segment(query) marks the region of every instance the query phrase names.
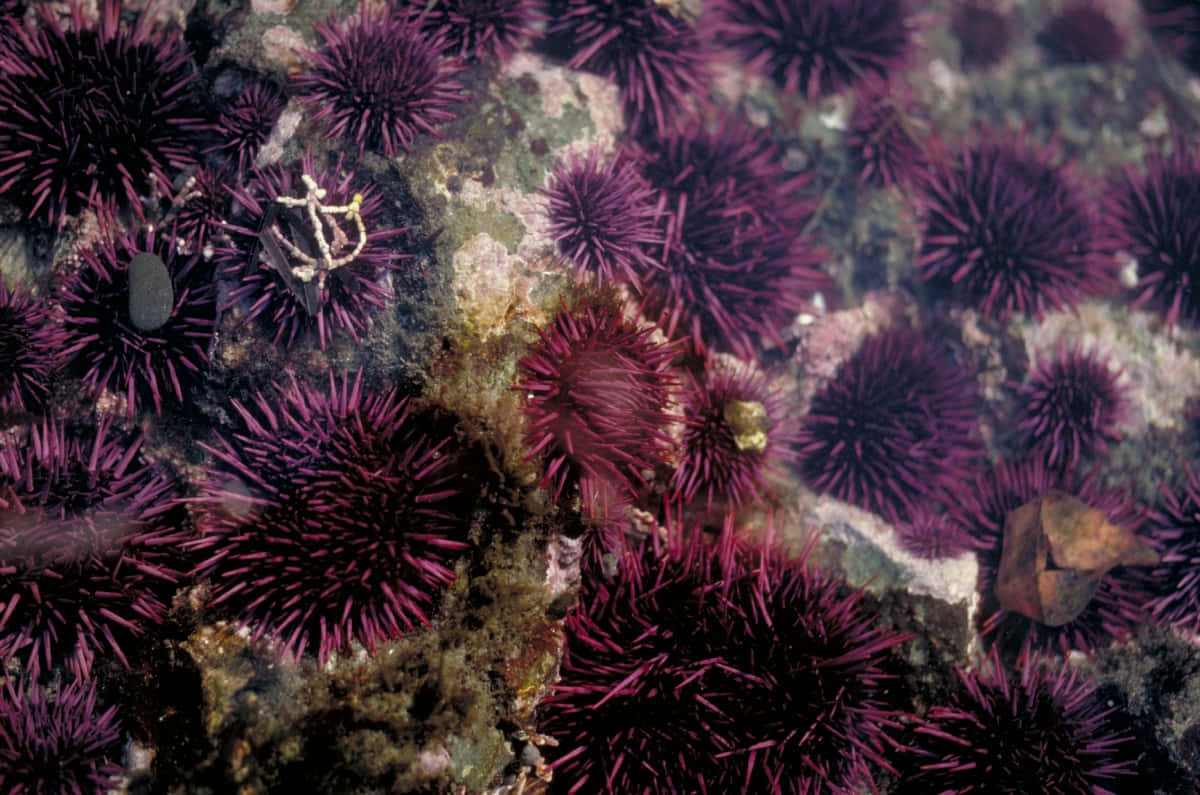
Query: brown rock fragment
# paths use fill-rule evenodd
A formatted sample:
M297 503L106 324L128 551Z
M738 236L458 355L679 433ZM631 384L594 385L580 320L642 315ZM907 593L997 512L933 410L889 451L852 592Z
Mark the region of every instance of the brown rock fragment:
M995 587L1000 606L1048 626L1062 626L1081 614L1095 593L1104 575L1117 565L1152 565L1160 559L1155 550L1124 528L1110 522L1102 512L1065 493L1053 490L1009 512L1006 519L1001 560Z

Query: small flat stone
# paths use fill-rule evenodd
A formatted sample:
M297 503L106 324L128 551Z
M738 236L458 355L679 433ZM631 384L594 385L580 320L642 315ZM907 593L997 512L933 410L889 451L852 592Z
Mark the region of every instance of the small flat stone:
M174 308L175 298L170 274L161 258L154 254L143 252L134 256L129 267L129 312L131 321L136 328L142 331L154 331L167 322Z

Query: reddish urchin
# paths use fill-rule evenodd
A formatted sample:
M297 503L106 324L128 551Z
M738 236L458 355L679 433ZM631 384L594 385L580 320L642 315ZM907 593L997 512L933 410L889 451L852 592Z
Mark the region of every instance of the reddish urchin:
M139 439L126 439L104 418L96 429L82 430L47 419L18 438L9 438L0 448L0 570L6 574L0 581L0 660L19 658L33 677L63 662L79 677L87 677L97 654L111 654L127 665L126 649L151 626L160 622L180 574L171 566L185 537L171 511L175 480L141 460Z
M191 546L205 557L194 573L211 581L213 604L228 608L258 634L275 635L294 657L314 652L320 662L358 642L371 649L426 624L445 586L455 579L455 561L465 549L469 517L456 497L469 486L460 475L460 454L450 437L437 437L431 421L393 390L379 394L363 393L360 376L335 379L331 374L328 392L291 382L255 396L251 407L232 402L244 429L209 450L216 459L201 489L200 537Z
M1179 626L1190 634L1200 632L1200 479L1190 466L1186 466L1187 483L1178 491L1163 487L1164 500L1161 506L1151 514L1154 539L1163 546L1161 564L1153 570L1150 579L1155 596L1150 606L1154 616L1163 622Z
M1170 157L1153 154L1146 158L1145 174L1129 167L1122 180L1109 189L1106 204L1108 223L1108 248L1128 254L1137 260L1139 272L1135 307L1150 303L1165 310L1168 324L1173 325L1180 319L1195 323L1200 317L1200 158L1190 144L1180 139Z
M299 168L272 167L254 172L248 184L234 194L237 204L227 228L232 244L215 251L220 275L238 282L227 298L227 307L244 301L247 321L260 319L268 325L274 342L290 345L303 333L315 331L320 347L328 346L336 330L348 333L355 342L366 329L370 313L389 304L391 292L381 282L386 271L398 267L398 260L406 256L394 252L394 240L406 230L386 227L382 195L373 184L361 184L353 172L342 168L340 157L333 167L318 170L312 156L307 154ZM329 255L311 254L321 249L303 201L317 197L322 208L319 234L328 243Z
M728 501L737 506L762 499L768 475L779 471L778 463L794 458L795 427L784 394L770 384L763 374L743 366L710 366L703 377L690 377L682 399L684 418L679 465L670 484L675 498L688 504L702 496L710 510L715 501Z
M160 414L166 399L183 402L189 387L203 375L214 330L216 309L215 288L198 274L198 254L179 255L172 236L147 232L141 239L134 233L103 241L81 252L82 265L63 279L56 294L63 311L63 324L67 339L66 353L92 391L112 390L125 396L127 412L132 416L148 403ZM170 303L169 314L156 329L140 329L130 318L131 297L146 288L129 283L131 260L143 252L160 257L173 283L173 294L144 296L147 301Z
M859 182L879 187L910 183L914 176L927 166L927 156L923 140L928 134L926 126L917 120L910 110L909 91L894 84L874 83L859 92L847 129L846 148L859 171Z
M562 38L571 55L569 67L591 71L613 80L620 86L630 132L635 135L664 133L671 129L692 98L706 95L709 70L702 45L693 27L668 5L651 0L566 0L565 6L553 19L547 34Z
M418 134L425 133L441 137L436 125L455 118L451 107L465 98L454 75L463 69L460 63L442 56L446 44L439 35L431 35L401 13L382 8L374 12L364 3L355 18L315 24L315 29L322 43L310 56L314 67L293 79L298 98L315 109L314 120L328 124L327 139L353 138L361 152L371 148L390 157L409 151Z
M542 19L532 0L443 0L431 5L425 0L403 0L400 5L428 33L443 36L448 49L463 59L472 58L506 61L536 34L535 23Z
M959 672L961 687L954 692L948 704L933 707L917 726L915 743L908 749L914 769L902 778L900 793L971 793L994 790L1009 793L1051 792L1063 795L1091 795L1108 792L1112 783L1135 772L1123 748L1131 739L1119 733L1110 717L1116 708L1107 706L1096 691L1097 685L1081 676L1073 666L1056 663L1025 650L1017 661L1018 676L1011 676L1004 670L995 651L978 670Z
M1080 458L1104 451L1109 443L1121 438L1116 428L1123 415L1125 399L1118 381L1121 373L1113 369L1105 357L1076 348L1057 350L1054 356L1038 365L1030 375L1029 382L1021 389L1018 427L1024 434L1028 448L1044 456L1049 470L1062 471L1073 468Z
M0 279L0 413L32 411L40 407L47 393L47 381L58 366L65 343L65 336L60 327L52 321L47 305L20 287L10 291Z
M555 239L560 253L572 264L577 275L602 285L621 281L637 285L644 273L657 266L650 253L661 246L661 237L657 227L656 197L632 163L615 158L602 162L599 152L593 148L586 156L573 155L555 165L547 188L541 191L547 202L551 236Z
M42 6L38 24L30 29L19 19L3 19L4 33L0 39L0 193L34 217L53 225L95 203L113 201L138 208L138 196L153 186L168 194L174 173L194 162L195 134L204 127L192 93L196 70L179 29L158 26L152 9L141 12L131 28L120 25L120 2L102 0L97 24L88 23L83 3L71 3L70 25L65 29L48 7Z
M749 360L755 359L762 337L782 346L780 331L809 306L812 294L830 283L818 266L825 253L803 234L814 205L794 194L809 181L810 173L788 175L778 161L777 150L764 131L735 119L726 119L713 129L696 129L662 136L639 147L636 155L642 172L657 193L664 240L659 266L642 279L646 310L662 318L668 336L685 333L697 351L727 350Z
M833 378L814 398L798 438L799 465L808 483L816 490L876 512L893 521L912 516L921 500L943 498L968 477L972 461L981 450L977 438L976 387L972 374L954 362L948 352L909 329L895 329L866 338L853 356L841 365Z
M569 482L580 481L587 510L592 511L597 497L612 489L628 493L643 481L642 471L666 462L671 441L663 428L669 421L666 411L677 385L669 366L678 349L653 341L653 328L639 328L623 319L616 309L589 307L582 311L561 310L550 324L539 331L540 339L518 363L519 379L514 388L526 395L525 412L528 424L525 435L530 457L543 456L547 463L542 485L552 487L556 500Z
M897 536L903 548L917 557L932 561L956 557L973 548L972 539L959 523L946 514L937 513L925 507L920 507L910 519L899 523L896 527Z
M1125 44L1124 34L1096 0L1074 0L1051 19L1037 35L1037 40L1051 62L1059 64L1107 63L1119 61L1124 54Z
M31 683L18 684L11 676L0 691L0 792L28 795L83 795L106 792L119 788L121 735L114 706L102 711L98 707L94 683L72 682L59 687L52 698L41 687Z
M253 164L260 148L267 139L285 107L286 101L281 90L273 83L265 81L254 83L242 90L229 104L222 108L216 127L220 142L205 151L209 153L220 153L238 173L245 173Z
M707 24L716 41L742 55L750 69L771 78L787 94L801 93L810 100L831 94L868 77L883 79L904 66L910 46L911 28L906 0L715 0Z
M1146 511L1120 489L1098 488L1090 478L1078 483L1072 473L1051 472L1042 457L1016 462L1001 462L978 479L974 489L966 494L953 509L954 515L973 538L979 561L979 589L986 599L992 600L1003 549L1005 521L1009 512L1053 490L1064 492L1103 512L1109 521L1136 534L1146 519ZM1019 615L1002 610L994 600L984 605L984 632L1013 635L1021 642L1066 653L1072 650L1089 651L1127 637L1146 621L1147 582L1143 574L1133 567L1117 567L1105 575L1090 602L1078 617L1060 626L1046 626Z
M990 317L1004 319L1015 313L1040 314L1049 310L1068 307L1084 295L1110 292L1116 285L1114 270L1094 250L1091 214L1069 169L1054 166L1051 151L988 133L963 148L959 156L939 156L918 181L919 202L924 216L923 241L917 264L922 278Z

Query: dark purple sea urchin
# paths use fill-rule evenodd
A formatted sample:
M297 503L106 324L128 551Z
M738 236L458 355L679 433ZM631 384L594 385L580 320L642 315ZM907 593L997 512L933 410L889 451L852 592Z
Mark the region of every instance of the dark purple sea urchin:
M431 4L424 0L401 0L400 7L427 32L443 37L449 51L463 59L474 58L507 61L529 39L535 35L534 23L541 19L535 0L444 0Z
M970 461L981 451L977 437L976 388L972 374L954 362L948 352L908 329L896 329L868 337L813 399L797 441L801 472L812 488L879 513L892 521L911 516L922 498L937 499L957 489L968 476Z
M662 246L661 234L657 228L656 196L631 162L617 158L602 161L599 151L593 149L585 156L572 156L557 164L542 195L546 198L551 233L560 252L581 278L590 279L601 285L622 281L638 286L644 273L657 266L650 253Z
M1131 740L1111 726L1108 718L1115 708L1105 706L1096 692L1096 685L1081 676L1073 666L1054 663L1025 651L1017 662L1018 674L1014 678L1004 670L997 655L990 656L979 669L960 673L961 686L946 705L933 707L918 725L915 747L907 749L913 756L916 769L904 777L898 793L964 793L991 792L1018 793L1044 792L1059 795L1092 795L1109 792L1111 783L1134 772L1130 761L1121 758L1121 746Z
M518 363L519 379L514 388L526 395L525 412L527 423L525 437L531 456L545 457L546 467L542 485L552 488L556 499L570 482L580 481L587 511L595 510L594 499L610 489L627 493L643 481L642 470L666 462L671 441L665 433L666 411L677 383L668 368L678 349L654 341L652 328L639 328L622 318L617 310L591 307L576 312L563 308L549 325L539 331L541 338Z
M924 232L917 265L922 278L990 317L1005 318L1013 314L1040 314L1049 310L1068 307L1087 294L1105 293L1116 287L1114 270L1096 256L1091 214L1069 170L1053 165L1051 151L986 132L955 156L941 155L918 181L919 202L924 216Z
M237 204L226 228L232 244L216 249L216 260L221 276L238 282L227 298L226 307L243 302L247 320L263 320L276 343L290 344L301 334L314 331L322 349L330 343L336 330L347 333L356 341L367 327L370 313L387 305L392 294L381 282L385 270L397 267L403 256L395 251L395 239L405 231L385 226L382 195L373 184L362 184L352 171L343 169L340 159L330 167L319 168L310 154L300 164L254 171L245 187L234 194ZM320 204L335 211L319 211L321 235L329 247L329 258L319 256L320 246L306 209L295 204L323 190ZM354 211L362 223L361 229L347 211L360 198Z
M469 519L455 512L455 496L469 486L458 476L456 444L429 432L430 420L394 391L372 394L363 390L360 376L331 379L325 391L291 381L255 396L252 406L232 403L244 429L209 450L216 459L201 489L200 536L191 547L204 558L194 572L211 583L213 604L231 610L258 635L272 634L295 656L314 653L321 662L357 642L371 648L426 624L445 586L455 578L454 561L465 548Z
M896 530L901 546L907 551L920 558L932 561L956 557L973 548L972 539L961 525L947 514L937 513L923 506L910 518L897 524Z
M151 9L141 12L131 28L119 24L121 5L115 0L101 0L97 25L89 24L83 3L71 3L70 27L64 27L44 5L34 28L27 27L21 19L3 19L4 35L0 35L0 192L30 216L54 225L90 205L112 201L137 209L137 198L153 186L168 194L175 172L194 162L194 134L204 127L191 92L196 70L179 29L162 29Z
M1200 476L1188 465L1186 471L1187 481L1179 491L1163 486L1163 502L1151 515L1153 538L1163 546L1162 563L1152 571L1150 579L1155 594L1150 608L1156 618L1165 623L1179 626L1186 632L1195 633L1200 631Z
M1027 445L1046 458L1048 468L1054 471L1064 471L1074 466L1080 457L1103 451L1109 443L1120 438L1116 427L1122 416L1125 402L1118 380L1119 375L1102 356L1077 348L1056 350L1054 356L1041 363L1031 372L1028 383L1021 389L1018 427L1024 433Z
M868 77L887 80L888 74L901 68L907 58L912 30L906 0L715 0L705 21L709 30L719 43L739 53L751 70L768 76L787 94L801 94L810 100L830 94Z
M1125 45L1125 34L1110 17L1098 0L1073 0L1050 19L1037 36L1038 43L1045 50L1050 61L1057 64L1108 63L1120 60L1124 53Z
M1167 323L1172 326L1178 321L1196 322L1200 317L1200 157L1190 142L1180 139L1169 156L1151 154L1146 158L1144 173L1130 167L1121 179L1109 189L1106 199L1107 249L1127 253L1137 260L1139 276L1135 306L1152 304L1165 311Z
M859 182L879 187L910 183L914 176L927 166L928 155L923 140L928 134L926 127L912 112L909 106L911 102L909 89L894 84L872 83L859 90L847 128L846 148L859 172Z
M10 795L91 795L118 787L121 736L114 706L102 711L98 707L94 683L71 682L60 687L51 698L37 683L20 683L11 675L0 690L0 791Z
M654 0L566 0L564 7L552 20L547 34L563 38L570 56L569 67L591 71L614 80L621 90L630 132L635 135L664 133L673 128L690 101L706 95L709 69L701 42L691 24L680 16L678 11Z
M107 417L95 429L79 429L48 419L0 445L0 586L0 661L19 657L32 677L62 662L79 677L89 676L96 655L113 655L126 664L128 644L162 619L180 573L173 567L185 534L170 511L175 497L175 481L163 471L142 462L139 439L128 439L113 429Z
M0 413L33 411L39 408L47 392L47 381L60 362L65 344L65 337L60 327L52 321L49 308L43 300L34 297L21 287L10 290L0 280Z
M160 414L166 400L184 402L189 386L200 378L208 362L208 351L215 325L216 303L214 286L199 277L198 254L179 255L172 236L149 233L142 237L132 234L105 240L81 252L81 265L62 280L56 295L62 308L67 347L65 352L91 390L112 390L126 397L126 410L131 415L147 405ZM130 261L142 251L160 256L174 283L174 293L169 316L159 328L142 331L130 321Z
M252 167L262 144L266 141L286 105L286 101L281 90L273 82L259 81L248 86L222 108L216 126L221 141L205 151L221 153L238 173L244 173Z
M314 119L328 126L327 138L354 139L360 151L377 150L389 157L408 151L419 133L441 136L436 126L455 117L451 107L465 98L460 92L462 86L453 76L463 68L460 63L443 56L444 40L423 30L420 24L407 19L403 13L384 9L374 11L364 3L352 20L331 19L314 27L322 42L310 56L314 66L293 79L297 97L315 109Z

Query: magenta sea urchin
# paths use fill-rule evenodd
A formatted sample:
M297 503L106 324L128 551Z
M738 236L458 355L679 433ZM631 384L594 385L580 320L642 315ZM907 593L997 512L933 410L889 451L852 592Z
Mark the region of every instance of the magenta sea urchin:
M261 146L267 139L285 107L286 101L281 90L274 83L267 81L258 81L249 85L221 109L216 128L220 141L205 151L221 153L238 173L245 173L253 165Z
M169 195L173 174L195 161L196 134L204 125L191 89L197 72L180 30L160 26L152 9L143 10L130 28L119 23L121 4L115 0L101 0L97 25L89 24L83 2L72 2L69 28L62 26L48 7L42 6L37 25L29 29L21 19L6 18L0 41L0 192L31 216L54 225L94 203L112 201L137 208L137 197L154 187Z
M868 77L884 79L902 67L908 55L912 30L906 0L715 0L706 18L706 26L719 43L739 53L751 70L768 76L787 94L800 93L810 100L833 93Z
M922 278L990 317L1005 318L1014 313L1040 314L1049 310L1068 307L1085 295L1111 291L1116 285L1114 269L1096 255L1092 217L1071 173L1064 167L1054 166L1051 151L985 132L978 139L964 146L959 156L935 156L933 165L918 181L919 202L925 219L918 265Z
M519 379L514 388L526 395L525 413L528 425L525 436L531 455L547 459L543 485L551 487L557 499L569 482L581 482L586 509L593 510L595 497L610 489L628 493L644 480L641 471L665 462L671 442L665 431L666 410L677 384L668 367L678 349L654 341L652 328L638 328L613 309L589 307L578 312L564 308L540 334L541 338L518 363Z
M1161 564L1153 570L1150 580L1154 593L1151 610L1155 617L1165 623L1180 626L1183 630L1193 633L1200 631L1200 478L1189 465L1186 469L1187 482L1178 490L1163 487L1163 502L1151 515L1153 538L1163 546Z
M1131 760L1122 758L1121 749L1131 739L1118 732L1108 721L1115 708L1105 706L1096 692L1096 687L1071 666L1054 663L1026 651L1017 661L1018 674L1014 677L1005 672L995 652L976 671L960 671L960 686L947 705L933 707L917 726L915 746L909 749L916 769L902 777L899 793L970 793L988 791L1011 793L1051 792L1063 795L1091 795L1109 792L1108 786L1134 772Z
M877 512L892 520L910 517L921 500L943 498L968 477L970 461L981 451L976 431L976 388L971 373L955 363L948 352L908 329L896 329L865 338L854 355L840 366L833 379L814 397L799 434L798 445L801 472L814 489Z
M538 4L535 0L444 0L431 4L424 0L402 0L400 6L426 31L444 39L450 52L464 59L473 58L506 61L527 41L536 35L535 23L543 18L536 8Z
M139 439L126 439L104 418L96 428L84 430L47 419L0 445L0 586L0 660L19 658L33 677L63 662L79 677L89 676L95 656L110 654L125 663L130 642L162 619L180 573L174 568L185 535L171 511L176 488L174 478L141 460Z
M19 683L11 676L0 690L0 792L27 795L88 795L109 791L118 786L121 735L114 706L101 711L97 704L95 684L76 681L64 684L52 697L37 683Z
M429 33L403 13L380 7L378 11L363 3L354 19L345 20L332 19L314 26L322 42L310 55L314 66L292 80L298 97L315 110L314 119L328 126L327 138L353 138L360 151L377 150L389 157L408 151L419 134L440 135L436 126L455 117L451 107L464 98L455 75L463 66L443 55L445 43L438 35Z
M457 474L457 450L452 439L428 434L429 420L393 390L375 395L363 390L360 376L331 379L327 391L290 381L255 396L252 405L233 404L244 430L208 449L215 459L201 490L200 537L190 546L204 557L195 574L211 583L213 604L230 610L259 635L274 634L291 654L316 653L320 662L358 642L370 648L427 624L443 588L455 578L454 562L465 549L469 518L456 513L456 495L469 488Z
M61 360L61 353L65 346L65 337L60 327L52 321L49 308L44 301L31 295L21 287L10 290L0 280L0 413L31 411L39 408L47 392L47 381Z

